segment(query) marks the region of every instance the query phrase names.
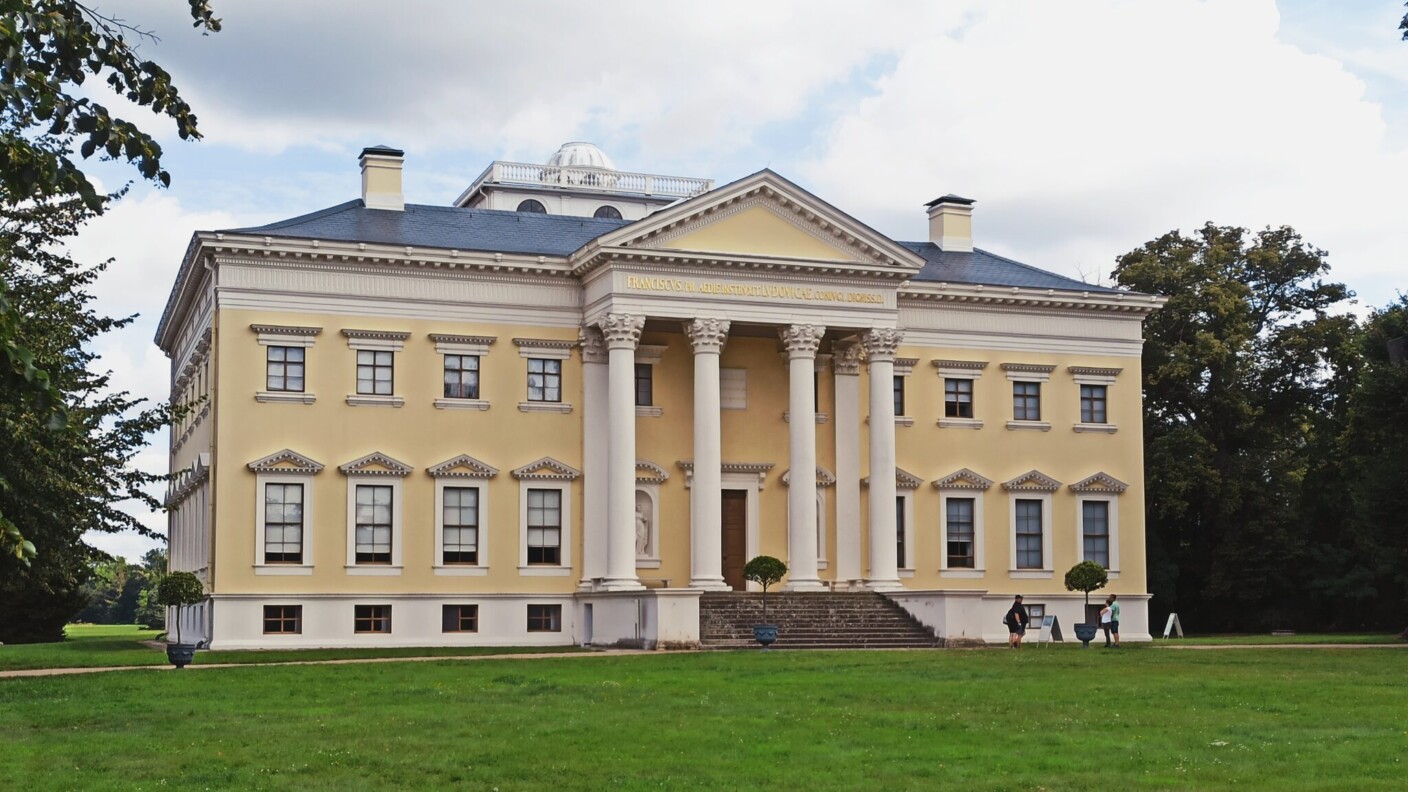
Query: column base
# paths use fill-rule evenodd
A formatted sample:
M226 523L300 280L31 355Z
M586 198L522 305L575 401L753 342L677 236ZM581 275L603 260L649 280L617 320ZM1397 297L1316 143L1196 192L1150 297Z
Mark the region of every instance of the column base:
M720 577L716 577L692 579L689 584L689 588L707 591L733 591L732 587Z
M878 592L903 590L903 585L897 578L888 580L878 579L873 579L865 581L864 585L866 590Z
M605 578L596 588L596 590L609 592L622 591L641 591L645 590L645 586L637 579L633 578Z
M810 579L791 579L782 589L782 591L789 592L814 592L825 591L827 587L818 579L812 578Z

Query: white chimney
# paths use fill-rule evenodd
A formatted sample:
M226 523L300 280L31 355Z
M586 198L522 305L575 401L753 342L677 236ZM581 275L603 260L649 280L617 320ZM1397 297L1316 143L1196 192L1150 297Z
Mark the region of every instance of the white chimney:
M404 152L383 145L363 149L359 158L362 176L362 199L366 208L400 211L404 211L404 201L402 187L402 173Z
M970 252L974 250L972 230L972 207L974 200L948 194L926 204L930 221L929 240L943 251L954 252Z

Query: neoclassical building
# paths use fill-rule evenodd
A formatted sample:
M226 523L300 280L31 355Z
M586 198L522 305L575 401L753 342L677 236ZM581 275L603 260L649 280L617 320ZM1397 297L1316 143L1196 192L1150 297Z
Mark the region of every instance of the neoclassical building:
M927 204L928 240L896 242L768 169L730 183L620 171L592 144L567 143L544 165L495 162L449 207L403 203L402 152L382 146L363 150L361 198L266 226L194 234L155 338L172 362L172 399L196 406L171 435L170 566L198 573L212 596L183 629L205 634L213 648L468 644L690 644L699 641L699 593L744 589L743 564L758 553L788 562L787 590L882 591L943 637L1006 640L1001 615L1018 592L1037 615L1081 622L1081 595L1064 591L1063 571L1082 559L1103 563L1122 602L1125 639L1148 639L1139 369L1142 321L1163 299L1074 281L974 247L971 200L947 194Z

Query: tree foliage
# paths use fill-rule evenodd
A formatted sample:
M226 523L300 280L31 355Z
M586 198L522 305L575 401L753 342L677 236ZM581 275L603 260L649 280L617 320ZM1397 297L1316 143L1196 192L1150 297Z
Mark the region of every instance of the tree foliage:
M200 603L206 596L203 585L195 575L189 572L173 572L162 578L157 588L157 601L160 605L176 608L176 617L174 621L175 633L175 643L180 643L179 631L182 610L188 606Z
M163 477L137 471L131 463L148 435L170 422L169 408L148 408L125 393L112 390L110 374L94 371L92 340L131 321L101 316L92 309L91 286L107 263L84 267L69 259L62 246L95 212L78 198L0 206L0 279L7 284L16 310L15 343L27 349L64 401L68 420L56 425L29 395L30 391L15 380L0 380L0 481L0 510L40 551L28 564L11 553L0 557L0 642L61 640L63 624L86 605L83 585L101 555L83 542L84 532L133 530L145 535L154 534L118 506L129 499L156 510L161 505L143 489Z
M1204 629L1249 629L1289 623L1305 616L1306 574L1319 569L1323 561L1315 551L1316 534L1330 528L1307 519L1324 501L1308 482L1325 482L1335 475L1334 454L1358 365L1354 318L1342 312L1351 294L1343 285L1326 281L1327 257L1286 226L1256 232L1208 224L1189 237L1173 231L1119 258L1114 275L1122 286L1168 296L1170 301L1147 321L1143 360L1148 546L1151 588L1158 606L1178 612Z

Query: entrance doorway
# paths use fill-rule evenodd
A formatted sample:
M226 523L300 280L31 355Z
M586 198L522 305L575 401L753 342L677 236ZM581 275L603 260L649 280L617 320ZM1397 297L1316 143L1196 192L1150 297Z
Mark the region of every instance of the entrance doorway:
M746 591L746 581L744 577L744 568L747 562L747 490L721 490L722 504L722 572L725 582L735 591Z

